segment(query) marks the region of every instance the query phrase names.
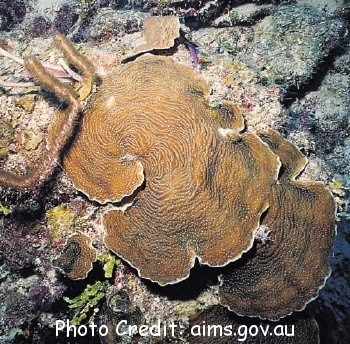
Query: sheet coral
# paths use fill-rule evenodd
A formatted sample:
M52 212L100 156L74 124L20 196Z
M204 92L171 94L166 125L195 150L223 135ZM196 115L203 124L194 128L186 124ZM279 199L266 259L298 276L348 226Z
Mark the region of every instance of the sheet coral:
M82 231L77 231L69 237L66 242L65 246L61 255L57 259L53 264L58 267L64 271L68 276L70 278L74 280L82 279L86 278L88 274L92 268L92 263L97 260L97 250L93 247L91 242L91 238L85 235Z
M239 259L248 250L239 268L223 278L221 289L222 303L239 313L276 319L301 308L315 296L329 274L329 258L334 237L334 202L330 194L321 183L294 180L307 161L299 151L276 132L254 133L244 131L243 117L234 105L227 103L215 109L209 105L209 87L198 73L192 69L174 62L171 58L145 54L134 61L121 66L113 73L102 80L101 86L83 115L76 134L63 158L64 169L76 187L91 199L103 204L110 202L130 205L122 210L111 210L104 215L105 245L137 269L141 276L163 285L174 283L187 278L196 258L203 264L222 266ZM36 65L30 71L40 82L68 103L67 118L60 112L49 133L48 146L44 154L47 161L55 160L73 130L73 125L80 108L77 93L65 87L43 70L37 61L28 59ZM91 64L60 36L57 41L71 62L86 73L85 94L89 93L93 74ZM43 178L38 171L33 175L18 177L1 170L0 183L19 188L33 185L33 180ZM261 224L269 229L268 241L254 244L254 238ZM72 268L78 255L75 242L68 244L67 252L73 252ZM87 261L89 266L95 257L89 252ZM246 256L254 258L245 267ZM87 274L82 274L71 278L82 278ZM266 211L266 215L260 224L261 216Z
M105 245L139 270L141 276L161 284L174 283L187 277L196 257L203 263L213 266L221 266L240 257L242 253L251 247L261 214L268 206L267 200L271 187L276 181L279 165L278 157L253 133L239 134L243 123L240 113L224 113L231 118L227 123L230 127L222 128L218 120L222 115L208 104L209 87L193 69L176 63L170 57L158 57L147 54L122 67L105 79L91 108L85 115L79 132L64 160L64 168L76 187L100 203L120 201L132 194L133 205L125 211L111 211L105 215L104 223L106 231ZM138 189L144 180L143 188Z
M159 17L149 16L144 20L143 25L143 43L136 47L132 53L123 59L124 63L125 62L141 54L146 52L150 52L154 50L164 50L173 47L176 39L180 36L180 24L178 16L169 16Z
M282 167L278 183L272 187L270 197L270 206L262 222L262 226L268 228L268 240L264 243L257 243L256 249L251 251L232 268L223 275L220 290L221 303L227 306L240 315L258 316L262 318L277 319L295 311L303 309L307 303L316 297L320 288L324 286L325 280L330 274L329 258L332 252L332 246L335 234L335 203L330 191L320 182L300 180L294 180L305 167L307 160L294 145L282 138L276 131L268 130L258 134L281 159Z

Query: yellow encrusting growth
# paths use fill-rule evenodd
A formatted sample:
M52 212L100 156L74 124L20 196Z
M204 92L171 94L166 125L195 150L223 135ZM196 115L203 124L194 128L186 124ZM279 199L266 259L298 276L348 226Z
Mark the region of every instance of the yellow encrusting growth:
M48 223L51 227L49 234L53 242L64 240L68 236L78 229L82 229L86 224L84 219L75 211L72 208L69 204L61 204L57 206L50 209L46 212L46 218Z

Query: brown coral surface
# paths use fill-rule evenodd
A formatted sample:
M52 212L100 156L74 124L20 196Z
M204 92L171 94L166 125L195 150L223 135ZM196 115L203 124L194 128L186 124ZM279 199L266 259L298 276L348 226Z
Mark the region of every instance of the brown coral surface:
M93 266L92 263L97 260L97 253L96 249L92 246L90 237L89 237L80 231L76 231L75 233L68 238L66 244L62 253L57 259L54 263L57 267L61 268L67 274L70 279L75 280L82 279L86 278L88 274L91 270Z
M223 275L220 295L222 304L227 306L238 314L271 319L277 319L304 308L307 303L317 297L319 289L323 287L326 279L330 274L329 259L331 255L335 232L335 202L329 190L325 188L323 183L311 181L295 180L306 164L307 160L294 145L282 138L276 131L268 130L259 134L262 138L281 159L282 165L278 184L273 186L270 196L270 206L262 223L268 234L266 242L258 243L252 251L228 272Z
M209 87L193 69L176 63L170 58L146 54L135 61L119 68L116 72L105 79L91 108L84 116L79 132L64 160L64 167L76 187L100 203L120 201L132 194L133 205L124 211L114 210L105 215L104 223L106 231L105 245L137 268L141 276L163 284L174 283L187 277L196 257L203 263L213 266L222 266L238 258L251 247L261 214L268 206L268 198L271 187L275 182L280 164L276 155L253 133L238 134L243 126L242 116L233 108L229 112L229 104L219 110L208 105Z
M157 17L150 16L145 19L143 25L143 38L144 42L140 45L135 48L131 55L127 56L124 60L127 60L145 52L150 52L153 50L167 49L173 47L176 39L180 36L180 24L178 16L163 16L165 17L155 16Z

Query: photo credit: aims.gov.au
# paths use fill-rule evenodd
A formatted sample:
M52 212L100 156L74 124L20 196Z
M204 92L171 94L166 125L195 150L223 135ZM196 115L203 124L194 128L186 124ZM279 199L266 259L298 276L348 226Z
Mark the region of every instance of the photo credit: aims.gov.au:
M188 330L183 326L179 325L174 322L165 321L161 322L160 319L157 323L150 325L134 325L128 324L126 320L121 320L112 328L102 324L97 325L93 322L86 325L72 325L69 320L57 320L55 324L55 329L56 337L60 335L60 332L65 333L67 337L73 338L89 336L93 337L97 336L104 337L108 335L110 331L114 331L116 335L120 337L138 335L142 337L158 337L156 338L168 337L177 338L183 335L183 331L190 331L190 336L195 337L235 337L238 341L242 342L246 341L249 337L294 337L295 333L295 325L273 325L269 324L251 325L239 325L237 328L232 325L209 324L204 321L200 324L193 325Z

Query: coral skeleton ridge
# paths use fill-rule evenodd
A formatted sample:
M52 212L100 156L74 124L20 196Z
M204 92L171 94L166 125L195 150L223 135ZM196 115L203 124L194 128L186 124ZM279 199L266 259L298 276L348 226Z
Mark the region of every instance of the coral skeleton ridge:
M97 250L92 246L92 242L90 237L80 231L77 231L69 237L66 242L65 246L61 255L57 259L54 263L54 265L63 270L67 274L70 279L75 280L82 279L86 278L88 274L91 270L93 266L92 263L97 260Z
M222 137L218 132L220 127L216 121L220 114L208 105L209 88L192 68L175 63L171 58L146 54L121 68L105 79L90 110L84 115L78 135L63 160L64 169L77 188L99 203L118 202L133 194L134 204L125 211L111 211L105 215L104 223L106 231L105 245L139 270L141 276L161 284L174 283L187 277L196 257L203 263L213 266L222 266L240 257L242 253L250 248L262 213L268 206L269 191L276 180L279 167L279 159L254 133L239 134L242 121L240 113L233 113L229 123L234 134L234 140L229 136Z
M141 54L146 52L150 52L154 50L163 50L168 49L174 46L176 40L180 35L180 24L178 16L166 16L162 17L150 16L144 20L143 25L143 40L142 44L138 45L131 54L124 58L123 61L125 62Z
M335 232L335 206L332 196L322 183L294 180L306 164L306 159L295 146L272 129L256 133L245 131L243 117L235 105L227 102L220 107L209 106L209 87L199 74L191 68L177 63L171 57L155 56L147 53L120 67L103 79L97 93L92 96L67 150L63 155L63 168L76 188L100 204L113 203L133 203L125 210L110 210L104 214L105 246L136 268L140 276L163 285L176 283L187 278L197 258L201 264L219 267L234 261L231 269L221 277L221 302L236 313L272 319L277 319L302 308L316 296L330 272L329 263ZM53 77L33 58L27 58L26 67L43 85L68 104L66 112L59 112L49 131L48 145L43 154L43 164L45 171L58 156L72 134L81 103L78 94ZM60 263L73 279L85 278L96 257L90 241L80 232L69 239ZM85 83L84 95L89 94L94 75L92 66L66 39L58 35L55 40L71 64L83 72ZM0 170L0 184L10 187L24 188L47 176L41 165L31 175L17 176ZM270 231L264 243L255 240L259 226L265 226Z
M330 191L320 182L299 180L294 179L303 169L307 160L294 145L282 138L276 131L270 130L258 133L263 139L281 159L283 169L279 177L279 183L272 187L270 195L270 206L261 224L270 230L269 239L265 244L258 244L255 255L242 258L230 272L223 274L220 291L221 303L227 306L232 310L239 314L271 319L277 319L293 312L304 308L307 303L317 297L319 289L324 286L326 278L330 275L329 258L332 253L332 249L335 233L335 203Z

